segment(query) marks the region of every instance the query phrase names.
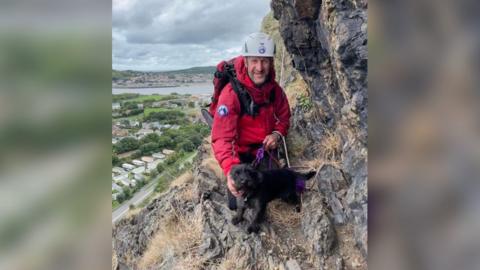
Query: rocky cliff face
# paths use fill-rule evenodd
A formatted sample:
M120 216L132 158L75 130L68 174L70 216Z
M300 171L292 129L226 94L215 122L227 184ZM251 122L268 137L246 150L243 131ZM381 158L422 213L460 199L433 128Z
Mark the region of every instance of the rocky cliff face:
M208 140L200 147L192 176L187 180L173 187L139 212L119 222L113 228L114 268L125 269L366 269L367 235L367 102L366 82L367 68L366 1L318 1L272 0L273 17L271 24L264 24L264 30L270 32L280 44L276 61L278 79L285 88L293 106L293 117L288 143L293 166L313 166L319 171L303 196L303 209L301 213L294 212L294 207L281 202L272 202L267 211L268 217L259 234L246 234L246 223L234 227L230 221L234 213L226 207L226 186L220 169L211 155Z
M246 232L247 223L243 222L238 226L232 225L230 221L234 213L227 208L225 180L216 162L212 157L209 143L205 142L200 148L191 179L172 188L139 212L118 222L113 228L114 269L317 269L321 265L325 265L338 244L335 230L317 193L311 193L304 196L303 213L297 213L293 206L280 202L272 202L268 207L267 221L263 223L259 234L250 234ZM341 256L327 262L334 268L343 264ZM252 219L252 212L247 210L246 215L247 219Z
M337 0L324 1L316 0L301 1L289 0L272 0L273 17L280 23L278 28L286 49L292 58L292 64L308 85L311 100L300 102L294 109L292 137L295 141L307 138L306 144L314 147L305 147L302 154L311 159L320 159L319 166L318 188L325 200L325 206L330 210L332 219L336 227L352 226L354 231L353 239L365 257L367 252L367 31L367 1L351 1Z

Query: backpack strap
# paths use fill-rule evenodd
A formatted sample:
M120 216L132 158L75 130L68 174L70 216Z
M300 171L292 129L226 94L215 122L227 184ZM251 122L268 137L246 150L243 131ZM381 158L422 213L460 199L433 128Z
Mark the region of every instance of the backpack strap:
M238 97L241 109L241 116L245 113L248 115L254 116L258 114L258 110L255 110L255 105L251 96L244 88L242 84L238 81L234 67L233 63L226 62L224 69L224 73L228 78L231 84L234 91Z

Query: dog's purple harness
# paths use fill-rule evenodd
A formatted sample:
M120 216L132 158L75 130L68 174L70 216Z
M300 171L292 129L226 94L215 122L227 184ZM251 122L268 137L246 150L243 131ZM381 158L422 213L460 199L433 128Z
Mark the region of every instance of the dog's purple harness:
M296 181L296 189L297 193L301 193L300 194L304 192L305 188L305 180L301 178L297 178Z
M264 145L257 150L256 157L252 164L252 166L256 168L264 157L265 152ZM297 178L296 181L296 189L297 193L303 193L305 190L305 179L301 178ZM271 159L270 157L269 164L269 169L271 169Z

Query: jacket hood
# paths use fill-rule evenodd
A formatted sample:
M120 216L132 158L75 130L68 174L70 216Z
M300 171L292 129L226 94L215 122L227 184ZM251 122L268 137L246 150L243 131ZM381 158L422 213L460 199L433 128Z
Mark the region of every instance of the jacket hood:
M238 80L252 96L254 100L254 102L259 104L267 102L269 99L271 91L274 91L274 89L277 84L275 81L275 75L274 64L272 63L267 81L259 87L255 85L248 75L247 69L245 65L245 59L242 55L234 59L234 65Z

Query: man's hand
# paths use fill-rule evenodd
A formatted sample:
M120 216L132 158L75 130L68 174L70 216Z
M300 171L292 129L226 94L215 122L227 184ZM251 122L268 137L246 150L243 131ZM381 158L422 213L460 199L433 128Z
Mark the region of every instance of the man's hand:
M237 190L234 184L234 181L229 172L227 175L227 186L231 193L236 197L240 197L241 195L242 194L238 191Z
M272 150L277 148L279 140L280 140L280 135L276 133L269 134L271 135L266 136L263 142L264 146L265 146L265 150Z

